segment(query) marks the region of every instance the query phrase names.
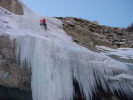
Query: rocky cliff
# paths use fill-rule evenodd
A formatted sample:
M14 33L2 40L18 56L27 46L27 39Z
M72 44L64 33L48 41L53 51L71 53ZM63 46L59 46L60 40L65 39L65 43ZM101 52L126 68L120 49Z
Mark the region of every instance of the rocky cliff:
M23 13L23 9L20 3L16 0L0 0L0 6L14 13L19 15L23 15L24 11Z
M56 17L59 19L63 22L64 29L68 35L69 35L74 39L72 40L79 44L89 49L97 51L95 47L96 45L109 47L111 48L128 47L133 47L133 33L131 32L127 32L122 30L124 29L116 27L103 26L96 23L79 18L69 17Z
M0 84L4 86L10 87L17 88L25 90L29 90L30 88L30 74L29 76L30 72L26 69L24 69L20 68L20 67L19 63L16 62L15 55L15 42L11 40L10 40L8 35L1 35L0 38ZM0 6L10 11L15 14L20 15L24 14L23 13L23 9L20 3L18 2L20 1L14 0L0 0ZM2 22L5 23L9 23L7 22ZM6 26L9 28L11 27ZM6 11L5 13L7 13Z
M27 90L30 89L30 74L27 69L21 68L19 63L16 62L15 55L15 46L14 42L10 40L8 36L0 36L0 84L4 86L12 87L16 88L25 89Z
M100 45L109 47L113 48L126 47L133 47L133 33L126 32L121 29L122 28L117 28L105 26L98 25L98 23L97 22L93 22L78 18L66 17L67 18L58 17L63 23L64 29L68 35L69 35L72 37L73 41L85 47L94 51L98 51L95 47L96 45ZM1 35L0 38L0 84L5 87L16 88L26 90L30 90L30 84L31 78L30 80L31 72L29 71L25 68L24 67L23 70L18 62L16 62L15 53L15 42L9 39L9 37L4 35ZM21 15L23 14L23 10L21 4L16 0L1 0L0 2L0 6L16 14ZM101 93L101 91L98 91L99 97L93 99L100 100L116 100L118 99L108 92L105 97L105 94ZM3 23L7 23L9 22L5 22Z
M29 71L25 68L21 68L19 63L16 62L15 53L15 42L10 39L8 35L0 35L0 100L32 100L30 88L30 82L31 72ZM20 3L16 0L0 0L0 7L4 8L10 11L15 14L19 15L23 15L23 9ZM7 22L2 22L5 23L9 23ZM9 28L8 25L7 25L8 29ZM9 12L4 12L7 13Z

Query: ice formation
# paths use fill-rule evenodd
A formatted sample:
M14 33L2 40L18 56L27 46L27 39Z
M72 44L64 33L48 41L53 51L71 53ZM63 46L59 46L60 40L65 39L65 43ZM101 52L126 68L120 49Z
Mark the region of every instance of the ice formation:
M126 64L130 70L133 70L133 48L124 48L112 49L107 47L101 46L97 46L95 47L101 51L101 54L110 56L115 59L120 61Z
M106 56L91 51L83 47L72 42L71 37L67 36L63 29L61 21L55 18L45 17L47 21L48 30L46 32L43 27L39 25L39 20L43 17L36 14L31 11L26 7L22 3L24 10L24 15L20 16L14 14L5 10L6 9L0 8L0 34L8 34L11 39L16 39L16 54L17 60L21 62L22 66L27 66L32 72L32 80L31 84L33 100L73 100L73 95L76 95L73 84L73 80L76 80L78 82L80 89L86 100L92 100L92 95L96 90L99 84L105 91L109 91L113 93L116 91L120 91L127 96L132 97L133 91L133 76L131 72L127 68L127 66ZM3 23L3 21L7 21L8 23Z

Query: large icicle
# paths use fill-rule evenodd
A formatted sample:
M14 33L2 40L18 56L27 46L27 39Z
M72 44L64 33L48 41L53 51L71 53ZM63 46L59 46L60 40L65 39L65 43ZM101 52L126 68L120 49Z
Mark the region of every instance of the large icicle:
M92 96L92 93L95 92L96 88L96 83L99 83L106 92L108 87L112 93L115 91L121 91L125 94L131 96L133 92L132 84L132 75L126 75L129 74L124 65L109 58L90 51L75 44L71 43L66 43L62 41L62 43L44 38L40 38L29 36L25 36L17 39L17 52L18 58L20 55L20 59L21 63L25 63L25 61L31 66L32 72L32 91L34 100L71 100L73 97L74 90L73 83L73 78L77 80L77 81L80 85L80 87L83 91L83 93L86 97L87 100L91 100Z

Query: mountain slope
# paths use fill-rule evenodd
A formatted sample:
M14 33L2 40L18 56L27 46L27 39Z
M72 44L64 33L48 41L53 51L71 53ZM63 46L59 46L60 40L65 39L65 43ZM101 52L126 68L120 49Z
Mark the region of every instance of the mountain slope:
M94 51L98 51L97 50L95 47L96 45L109 47L112 48L128 47L132 48L133 46L133 33L131 32L127 32L120 28L116 27L103 26L96 23L79 18L69 17L56 17L59 19L63 22L63 28L66 32L66 33L72 37L75 42L81 45Z

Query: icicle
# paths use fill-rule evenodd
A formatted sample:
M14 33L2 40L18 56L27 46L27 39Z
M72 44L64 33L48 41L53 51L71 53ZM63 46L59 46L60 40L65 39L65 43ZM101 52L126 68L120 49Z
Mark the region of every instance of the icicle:
M73 78L78 82L80 89L81 90L83 90L83 95L85 96L86 100L91 100L93 92L95 92L97 87L97 83L99 83L106 92L109 89L113 94L115 90L116 91L122 91L125 95L130 95L130 97L133 92L132 86L132 82L129 80L129 82L122 80L123 77L126 81L127 78L131 79L131 78L127 76L128 77L117 76L122 74L123 73L127 73L126 67L122 64L111 59L105 56L99 55L98 54L85 49L76 45L63 45L59 43L56 43L52 40L43 39L30 36L25 36L17 39L17 54L22 64L26 61L31 67L32 73L32 87L33 99L36 100L72 100L73 98L74 93Z

